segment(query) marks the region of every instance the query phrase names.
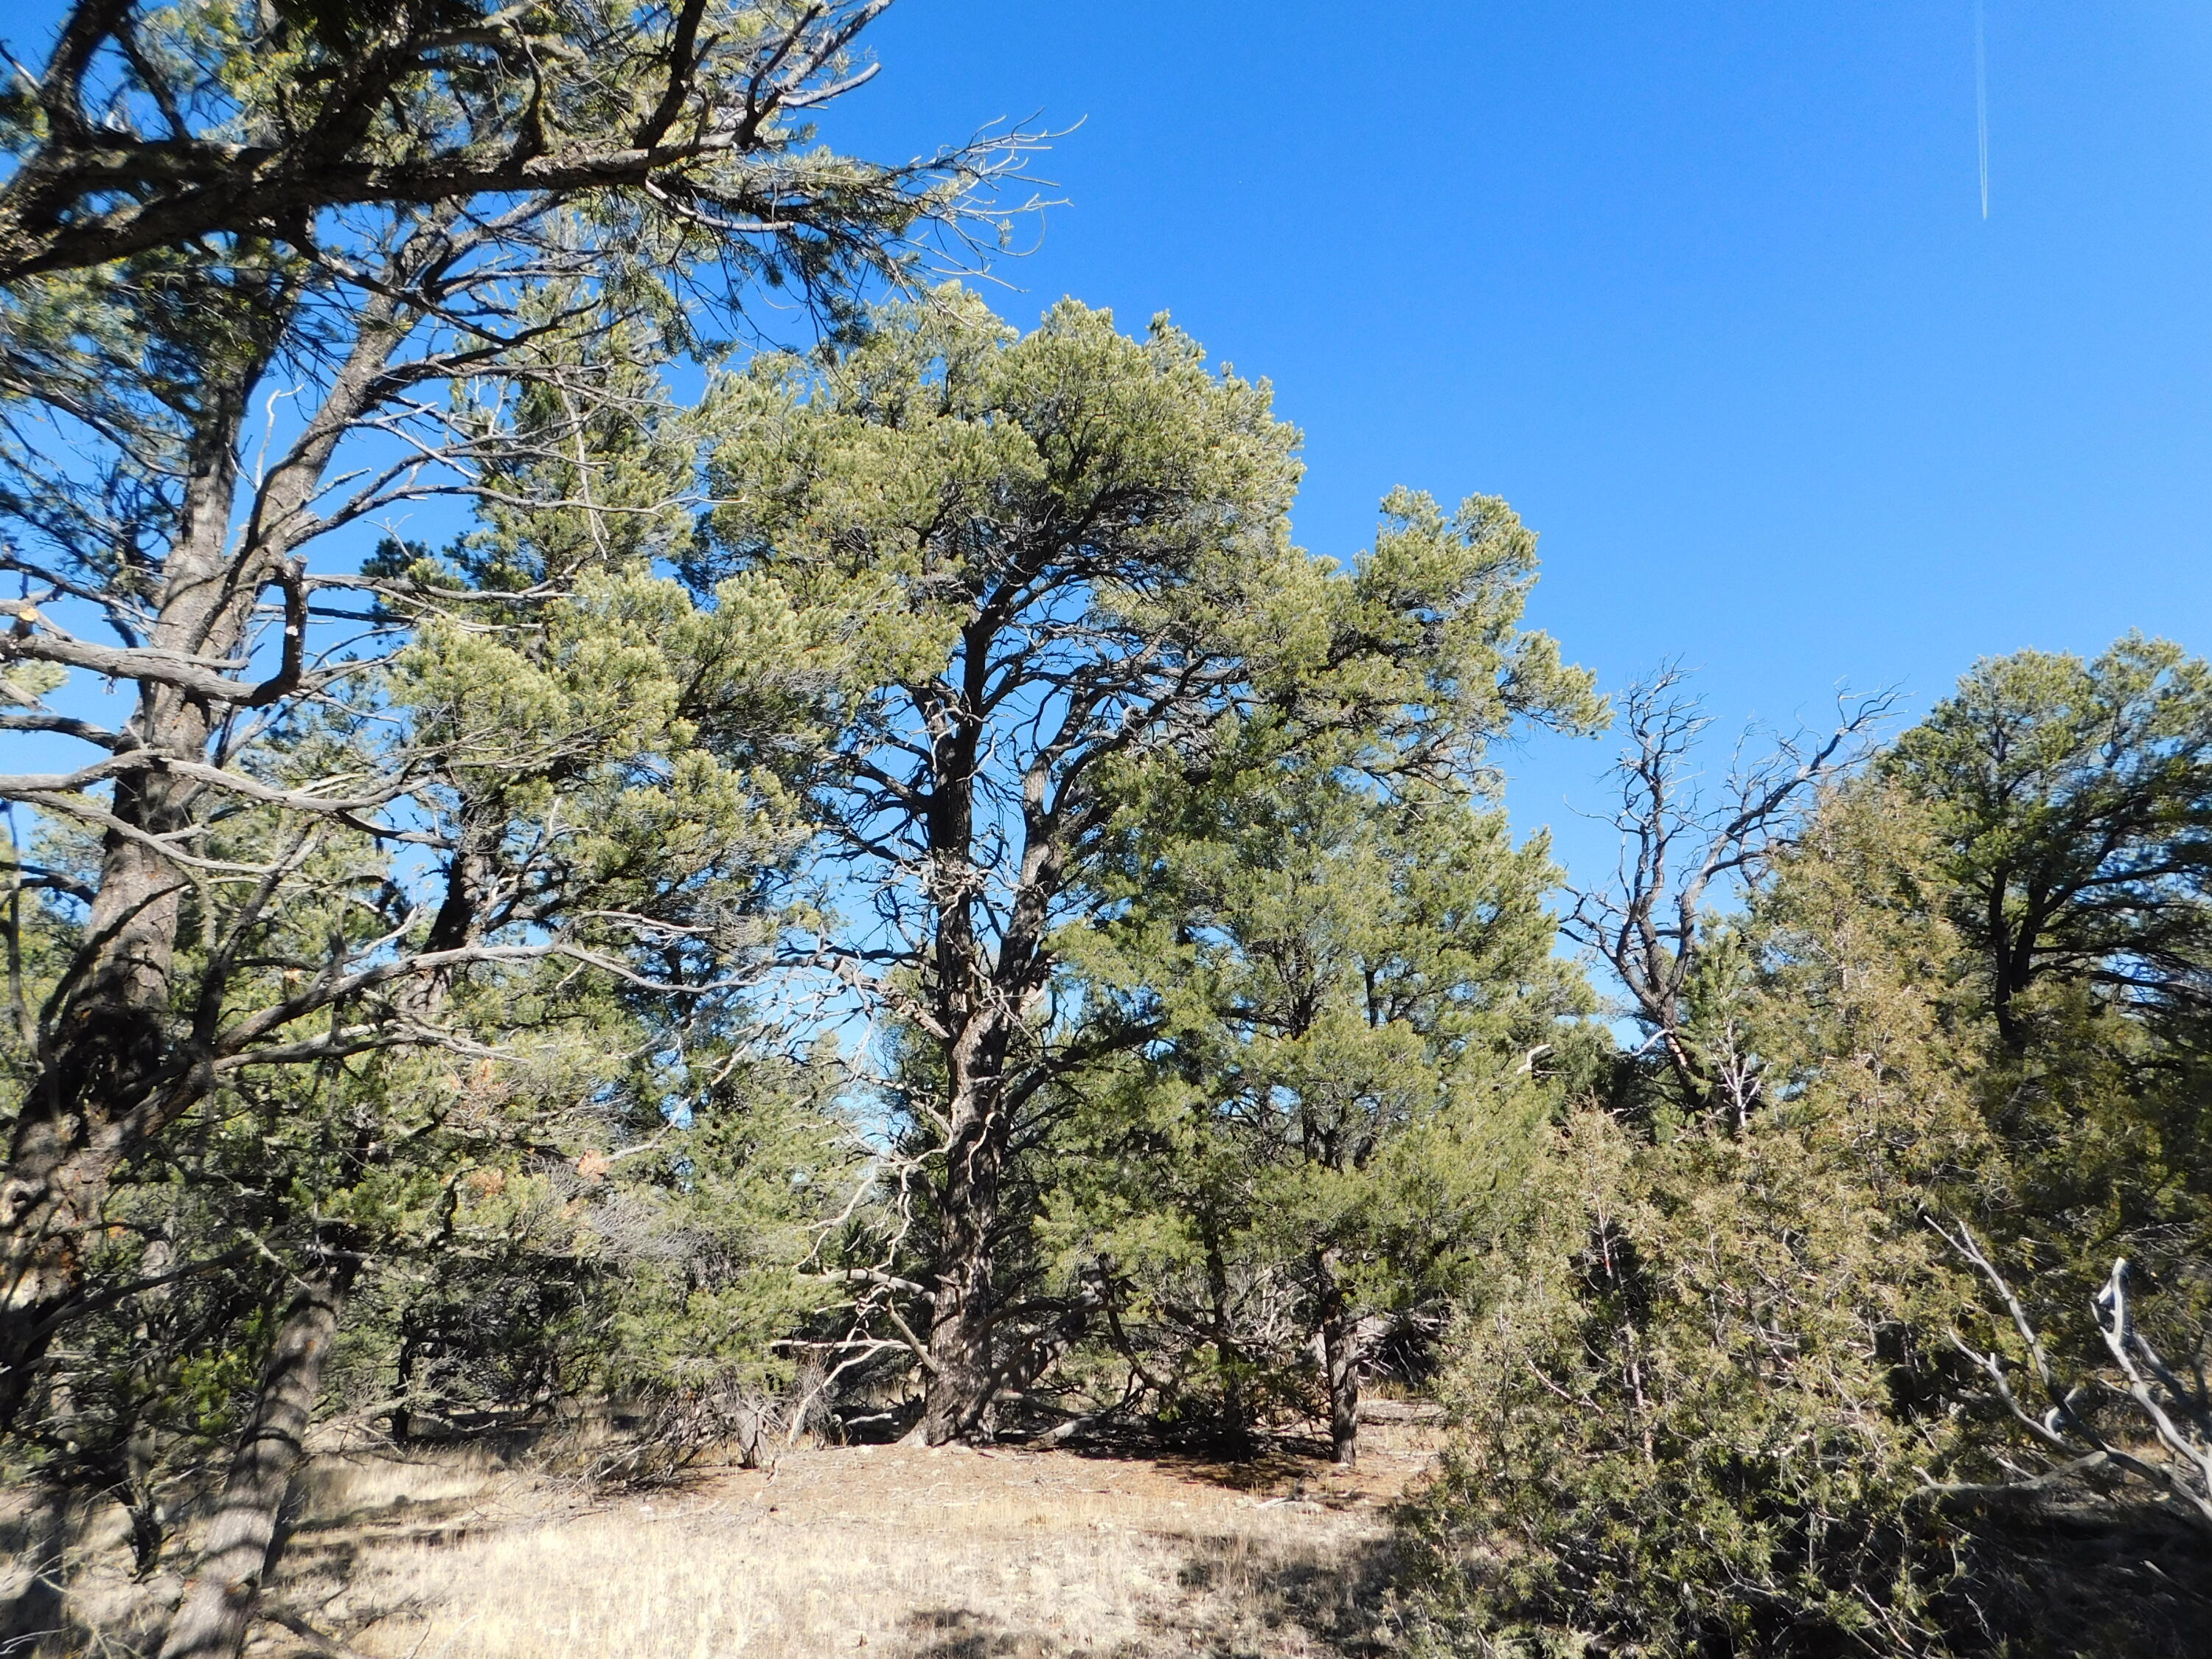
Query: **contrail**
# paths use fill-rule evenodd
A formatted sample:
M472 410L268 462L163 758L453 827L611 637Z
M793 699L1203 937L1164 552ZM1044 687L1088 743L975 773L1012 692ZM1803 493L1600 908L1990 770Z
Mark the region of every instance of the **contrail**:
M1988 114L1985 26L1985 0L1975 0L1975 59L1978 138L1981 211L1984 222L1988 219L1990 194Z

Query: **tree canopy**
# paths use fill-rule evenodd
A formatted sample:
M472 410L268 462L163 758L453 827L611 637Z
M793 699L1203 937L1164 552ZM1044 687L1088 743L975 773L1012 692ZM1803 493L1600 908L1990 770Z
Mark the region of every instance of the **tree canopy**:
M1015 1290L993 1271L1007 1158L1072 1073L1138 1039L1133 1030L1080 1030L1063 1006L1058 930L1099 902L1099 860L1127 791L1154 775L1197 782L1251 765L1242 734L1262 726L1385 787L1466 778L1488 739L1522 718L1570 725L1595 718L1587 677L1562 667L1551 640L1516 626L1533 568L1529 538L1498 502L1475 501L1449 519L1423 497L1395 497L1374 551L1334 570L1288 539L1297 434L1272 417L1267 388L1209 371L1197 346L1161 319L1133 340L1107 314L1065 301L1030 335L1013 336L963 294L899 310L816 369L772 359L729 391L732 436L714 450L712 543L687 568L695 588L720 577L768 579L805 616L831 605L855 617L839 650L847 683L814 792L848 928L819 934L820 961L931 1052L899 1085L929 1198L925 1433L933 1442L973 1433L1028 1346L1012 1340Z
M835 302L857 275L899 264L898 239L920 220L967 229L975 185L1019 156L1022 138L974 141L911 162L875 163L810 145L809 114L867 80L875 67L857 55L860 38L890 0L828 4L681 0L677 3L487 7L477 0L410 0L368 9L318 0L260 5L213 0L148 10L128 0L76 0L41 73L20 66L0 106L0 133L17 163L0 191L0 286L45 273L87 270L219 236L268 243L307 258L348 257L368 223L443 207L514 234L529 224L519 204L577 205L606 251L641 233L675 245L677 263L709 255Z

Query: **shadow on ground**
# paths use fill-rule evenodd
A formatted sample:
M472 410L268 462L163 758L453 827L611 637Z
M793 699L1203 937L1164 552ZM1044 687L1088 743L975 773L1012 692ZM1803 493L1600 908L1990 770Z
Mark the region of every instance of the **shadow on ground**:
M21 1494L22 1501L0 1521L0 1654L12 1654L63 1631L65 1613L62 1585L64 1557L70 1522L67 1503L60 1493L42 1491Z
M1390 1542L1381 1539L1332 1559L1305 1551L1255 1552L1242 1538L1224 1535L1189 1539L1177 1582L1189 1595L1175 1613L1157 1617L1143 1638L1096 1655L1068 1648L1048 1636L1010 1626L989 1613L963 1606L920 1608L908 1619L902 1643L888 1650L887 1659L1375 1659L1391 1651L1389 1585L1394 1561Z

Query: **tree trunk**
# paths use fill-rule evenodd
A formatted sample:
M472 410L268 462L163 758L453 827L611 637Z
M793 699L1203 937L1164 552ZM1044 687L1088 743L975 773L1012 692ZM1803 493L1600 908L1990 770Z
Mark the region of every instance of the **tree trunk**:
M942 1231L928 1337L921 1437L933 1446L970 1437L981 1427L994 1393L989 1245L996 1224L1005 1139L996 1076L970 1077L955 1086L943 1199Z
M1209 1218L1202 1223L1210 1308L1211 1339L1221 1378L1223 1425L1228 1444L1239 1458L1251 1450L1253 1425L1241 1351L1231 1334L1229 1274L1218 1231Z
M1050 976L1044 942L1062 872L1062 851L1044 818L1045 776L1033 768L1024 779L1024 847L1015 893L994 951L978 936L978 898L987 887L975 856L975 795L981 769L994 643L1006 620L988 608L963 629L959 689L947 702L932 749L933 789L927 817L931 901L937 913L934 993L946 1079L946 1164L925 1372L921 1438L935 1446L981 1431L1000 1379L994 1368L992 1253L1000 1218L1000 1188L1010 1133L1006 1075L1008 1056Z
M171 980L184 878L145 837L170 836L188 825L200 786L155 768L118 777L111 811L122 826L107 831L82 946L70 966L73 990L41 1039L40 1068L24 1093L0 1186L0 1428L11 1422L29 1395L46 1343L80 1290L80 1239L98 1223L108 1188L124 1158L177 1107L169 1033ZM227 560L237 466L234 439L269 351L267 343L252 343L209 388L186 463L177 537L163 562L161 611L145 641L154 650L188 658L228 658L239 647L252 615L255 584L237 580ZM199 759L215 722L210 707L170 685L142 680L137 710L125 729L127 748Z
M125 1443L117 1493L131 1517L135 1579L144 1580L158 1568L167 1534L167 1516L159 1494L159 1433L142 1408ZM131 1337L131 1393L143 1401L153 1398L160 1347L155 1334L155 1316L165 1312L174 1294L174 1284L161 1284L139 1294L139 1314ZM174 1246L166 1232L152 1237L138 1265L142 1276L160 1279L174 1265Z
M1357 1462L1359 1410L1359 1332L1339 1273L1340 1261L1337 1251L1331 1246L1315 1252L1314 1261L1319 1295L1322 1357L1328 1399L1333 1462L1340 1467L1352 1467Z
M103 1199L118 1158L112 1134L94 1138L82 1114L58 1119L41 1114L34 1099L27 1101L15 1134L14 1154L0 1182L0 1430L14 1425L31 1395L38 1369L56 1322L76 1297L81 1272L78 1243Z
M0 1426L11 1422L25 1400L54 1324L75 1300L80 1284L80 1241L97 1224L116 1170L140 1137L167 1060L169 989L182 884L175 870L141 842L112 830L104 846L98 890L90 908L78 987L47 1040L44 1066L25 1092L0 1190ZM190 798L172 779L143 775L118 783L114 815L150 835L169 834L185 823ZM191 754L204 744L208 727L202 710L168 706L161 695L146 697L137 725L149 743Z
M389 1419L391 1437L396 1446L405 1447L412 1440L413 1416L410 1402L414 1380L417 1348L415 1329L410 1322L403 1320L395 1371L397 1404L392 1409Z
M250 1631L264 1576L274 1565L278 1516L292 1476L301 1462L326 1358L335 1336L339 1311L355 1273L349 1256L316 1267L301 1282L286 1310L262 1378L253 1415L231 1462L196 1571L171 1622L160 1659L236 1659Z

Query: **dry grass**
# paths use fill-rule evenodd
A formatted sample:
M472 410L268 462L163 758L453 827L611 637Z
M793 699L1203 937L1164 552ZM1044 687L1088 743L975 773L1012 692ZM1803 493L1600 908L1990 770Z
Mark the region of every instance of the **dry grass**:
M1387 1504L1429 1457L1421 1430L1371 1429L1366 1465L1349 1477L1304 1458L1238 1465L1042 1452L863 1448L793 1452L772 1472L714 1471L678 1493L617 1498L540 1475L464 1462L325 1461L302 1482L301 1509L271 1601L292 1625L265 1628L254 1650L269 1656L349 1649L376 1659L717 1659L739 1654L772 1659L865 1652L902 1659L1137 1659L1137 1656L1328 1656L1386 1651ZM73 1550L70 1609L81 1637L55 1651L94 1652L92 1626L126 1643L150 1589L127 1584L117 1540L93 1532Z

